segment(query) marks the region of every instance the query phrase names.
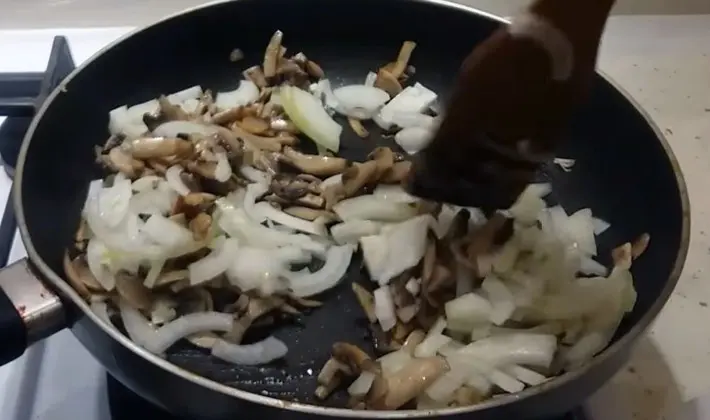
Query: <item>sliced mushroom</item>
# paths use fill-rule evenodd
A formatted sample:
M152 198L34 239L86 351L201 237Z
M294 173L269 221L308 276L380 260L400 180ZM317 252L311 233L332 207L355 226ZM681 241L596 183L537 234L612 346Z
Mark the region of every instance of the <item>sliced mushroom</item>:
M183 281L189 280L189 274L188 270L175 270L162 273L161 274L156 281L154 287L158 287L167 285L178 282Z
M331 357L323 366L320 371L317 377L317 381L319 385L327 386L334 381L337 376L343 373L347 374L349 376L353 374L352 369L346 364L341 362L334 357Z
M313 77L317 79L321 79L325 77L325 74L323 70L320 65L319 65L315 62L309 59L306 63L305 69L310 76Z
M132 307L139 310L147 310L152 307L153 299L151 291L143 285L143 283L139 278L124 271L120 271L115 275L116 283L116 290L121 298L123 299Z
M508 239L505 234L510 232L506 227L507 224L512 229L512 220L500 213L494 213L485 224L468 235L463 241L464 251L468 267L473 268L476 272L476 276L481 276L485 271L483 267L479 267L479 257L483 255L490 254L494 249L496 245L506 241ZM449 239L453 241L454 237ZM454 247L457 244L453 243Z
M374 303L374 297L371 293L358 283L352 283L352 289L355 294L358 301L368 319L370 323L374 324L377 320Z
M402 161L393 164L391 168L384 173L380 179L381 182L386 183L399 183L404 181L408 176L410 172L412 165L410 161Z
M200 213L189 222L189 227L193 235L194 240L200 242L205 241L209 236L212 224L212 217L205 213Z
M368 156L368 158L374 160L377 164L377 174L376 176L378 180L386 174L392 168L395 163L395 155L393 151L388 147L376 147Z
M64 253L63 266L68 281L81 296L87 299L92 295L92 292L105 291L98 282L89 269L84 257L80 256L71 261L68 251Z
M461 407L468 406L476 404L482 401L486 397L479 391L471 387L467 386L463 386L454 392L454 405Z
M216 334L209 332L205 332L201 333L195 334L185 337L188 341L197 347L205 349L211 349L220 338Z
M272 118L270 124L270 128L276 131L285 132L294 134L298 134L300 131L292 121L287 120L282 117Z
M217 166L217 162L193 161L189 161L186 165L186 169L192 173L196 174L202 177L211 179L215 179L215 173Z
M387 92L391 96L395 96L400 93L403 89L397 77L384 68L380 68L377 74L377 77L375 81L375 86Z
M173 156L189 156L193 151L193 146L191 142L180 138L152 137L140 137L123 143L124 150L129 153L133 158L142 159L163 158Z
M261 67L257 65L247 69L243 72L243 76L251 81L255 84L260 88L265 88L268 84L264 74L261 69Z
M423 258L421 277L422 283L422 288L427 289L433 275L436 262L436 254L437 256L436 247L436 241L430 237L428 241L426 249Z
M283 131L278 133L274 138L274 140L283 146L295 146L299 141L298 137L293 134L288 132Z
M631 253L633 261L638 258L645 252L649 245L650 241L650 236L648 233L644 233L632 243L632 248Z
M298 297L294 295L289 295L289 299L291 300L300 306L306 308L317 308L322 306L323 304L322 302L315 300Z
M345 159L337 157L313 155L304 154L289 147L285 147L280 160L308 174L319 176L325 176L334 175L342 172L346 169L347 163Z
M402 406L414 398L419 395L435 381L450 369L444 358L436 357L430 357L428 358L414 359L403 368L392 375L386 378L388 390L384 396L378 399L370 399L368 395L368 408L387 410L393 410Z
M631 243L626 243L612 250L612 258L615 267L618 267L624 269L630 269L632 264L633 256L633 247Z
M346 365L354 374L358 374L364 371L369 371L375 373L379 373L379 368L377 365L366 352L357 346L346 342L336 342L333 346L332 351L333 357L340 362Z
M355 118L349 117L348 122L351 128L355 134L362 138L367 138L369 135L369 133L360 120Z
M79 251L84 251L86 246L86 242L90 239L90 230L86 221L82 218L80 222L74 237L75 244L75 248Z
M395 342L401 343L409 334L413 329L413 325L401 322L397 322L393 331L392 337Z
M394 77L399 79L403 76L411 58L412 53L416 46L416 43L412 41L404 41L404 42L399 52L398 57L392 68L390 72Z
M231 330L224 335L223 339L227 340L236 344L239 344L247 330L256 320L277 308L283 304L284 300L273 296L267 299L257 298L253 298L249 301L246 312L242 317L236 320Z
M254 149L272 152L276 152L280 151L282 147L280 143L272 137L259 136L249 132L237 124L234 124L230 127L232 132L236 137L241 139L245 142L245 146L248 146Z
M194 110L191 114L192 117L199 117L208 112L210 108L214 105L214 99L211 91L206 89L200 97L197 105Z
M165 95L161 95L158 99L159 109L160 116L166 121L183 120L187 120L189 116L180 106L172 104Z
M361 163L354 163L343 172L342 179L343 192L346 197L353 196L363 188L376 182L377 178L378 169L376 161L368 161Z
M125 140L125 136L122 134L111 134L105 143L101 151L101 152L105 152L118 146Z
M281 51L281 45L283 37L283 33L278 29L272 36L269 43L266 47L263 64L263 70L264 76L268 79L275 76Z
M276 73L287 83L296 86L303 87L309 83L309 74L304 71L296 62L289 60L280 60L278 69Z
M145 164L141 161L134 158L119 147L115 147L109 151L107 164L111 169L124 174L129 178L134 178L145 168Z
M426 333L422 330L416 329L411 332L407 337L402 346L401 351L405 352L413 356L415 348L422 342L423 342L426 337Z
M246 116L240 121L236 123L245 130L250 133L259 135L265 133L270 130L270 126L269 122L255 116Z
M209 123L214 124L224 125L232 123L238 120L244 116L244 107L234 107L216 113L209 118Z
M331 217L332 213L324 210L316 209L308 207L298 206L292 206L284 209L283 211L288 214L305 220L312 221L316 220L320 217Z

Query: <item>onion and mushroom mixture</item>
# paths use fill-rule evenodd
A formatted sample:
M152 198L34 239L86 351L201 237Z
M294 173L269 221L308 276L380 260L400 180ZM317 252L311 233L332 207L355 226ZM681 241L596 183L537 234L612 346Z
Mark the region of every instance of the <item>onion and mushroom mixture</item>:
M436 126L436 93L412 80L414 69L409 62L416 43L405 41L396 60L367 75L363 83L332 88L321 67L301 52L288 57L278 30L267 45L262 64L246 69L237 90L213 93L197 86L141 104L117 108L109 113L110 139L96 150L97 161L111 174L91 182L75 242L64 258L67 279L109 325L114 314L119 315L126 333L138 345L159 356L179 340L186 339L224 361L245 365L262 365L284 357L288 346L273 336L249 345L241 342L247 330L267 317L319 309L316 296L340 283L355 252L361 252L371 281L351 284L377 339L375 355L349 343L333 343L332 356L319 373L316 397L324 399L337 389L348 389L352 408L393 410L403 407L433 408L474 404L498 393L514 393L586 362L607 345L624 315L636 303L630 264L648 247L649 235L615 249L611 271L596 261L596 237L610 226L584 208L569 216L561 206L547 207L542 198L551 191L548 184L532 184L511 208L486 216L479 210L429 202L409 195L400 185L411 169L407 157L425 146ZM370 119L395 137L391 147L374 147L367 160L356 162L337 156L343 127L364 138L371 136L363 122ZM316 143L319 154L306 154L297 148L302 141ZM322 262L318 270L308 268L314 259ZM346 117L342 125L332 117L336 114Z

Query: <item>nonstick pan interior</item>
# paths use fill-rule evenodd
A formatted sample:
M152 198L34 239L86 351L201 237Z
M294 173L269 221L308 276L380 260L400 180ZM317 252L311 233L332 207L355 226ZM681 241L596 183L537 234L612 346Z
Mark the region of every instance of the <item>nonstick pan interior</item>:
M289 52L301 51L321 64L334 85L363 82L367 72L393 60L402 41L410 39L418 43L412 62L417 68L415 79L445 97L462 58L498 25L492 20L455 7L434 3L399 0L301 0L244 0L210 6L168 20L133 35L85 66L68 84L42 116L31 139L22 176L22 206L33 245L43 260L57 273L62 273L61 257L77 225L88 182L102 174L93 162L93 146L104 142L107 136L107 112L119 105L137 103L196 84L215 90L233 89L241 78L241 70L262 61L264 47L275 29L283 30ZM601 236L599 247L602 262L609 263L608 252L613 246L649 231L652 245L634 268L639 299L634 311L621 327L622 333L639 320L659 296L675 264L681 243L683 211L676 175L656 135L631 104L602 79L597 80L593 96L572 123L559 156L578 159L571 174L548 166L540 176L554 184L553 198L570 211L590 206L596 215L611 222L612 228ZM285 362L263 367L236 367L221 362L189 344L176 345L166 356L171 362L210 379L255 393L305 402L314 402L315 376L329 356L331 344L342 339L371 348L361 311L350 289L351 281L367 281L356 261L339 287L322 296L326 305L292 323L281 323L274 333L290 347ZM345 126L342 156L361 160L377 143L357 137ZM246 57L236 64L228 58L234 48L240 48ZM340 395L327 403L342 406L346 395Z

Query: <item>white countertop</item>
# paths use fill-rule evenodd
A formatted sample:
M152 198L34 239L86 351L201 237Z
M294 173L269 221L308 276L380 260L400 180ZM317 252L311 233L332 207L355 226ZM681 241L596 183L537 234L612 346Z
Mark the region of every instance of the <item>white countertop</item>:
M710 374L706 374L706 366L710 366L710 330L703 321L710 316L710 283L705 281L710 271L710 197L704 193L710 184L710 30L710 15L694 16L640 16L612 18L606 34L600 61L601 68L633 95L665 132L685 174L691 201L692 225L691 246L684 272L673 296L646 338L641 341L628 368L623 371L590 402L595 419L674 420L710 420L710 398L687 402L710 393ZM21 361L0 369L0 412L9 420L78 418L95 420L85 415L87 406L75 412L65 400L71 396L84 395L100 375L96 369L78 374L71 373L71 363L64 358L78 344L66 331L27 353ZM41 70L45 64L53 34L67 34L77 63L85 59L102 45L125 32L127 27L98 30L52 29L37 31L0 31L0 71ZM101 395L97 398L80 398L88 405L105 414ZM19 390L34 397L30 403L20 403ZM45 354L42 377L33 366ZM46 378L33 385L26 385L26 376ZM73 377L81 385L71 388L66 377ZM31 47L32 56L16 59ZM1 391L12 383L18 384L11 392ZM76 349L82 359L87 356L83 349ZM665 418L662 413L674 413Z

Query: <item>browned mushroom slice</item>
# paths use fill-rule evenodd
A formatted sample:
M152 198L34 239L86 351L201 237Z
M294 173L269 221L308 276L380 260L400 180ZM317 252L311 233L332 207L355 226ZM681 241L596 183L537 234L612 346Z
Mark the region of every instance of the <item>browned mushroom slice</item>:
M351 128L356 134L357 135L362 138L367 138L369 135L369 133L360 120L350 117L349 116L348 121L348 122Z
M239 126L248 132L257 135L266 133L270 128L270 124L266 121L260 118L253 116L247 116L237 123Z
M277 297L273 296L267 299L259 298L253 298L249 301L246 312L242 317L235 321L232 330L226 333L222 338L233 343L239 344L248 328L259 318L274 310L283 304L284 300Z
M88 268L85 261L82 257L78 257L71 261L68 251L64 253L63 266L68 281L73 287L83 298L88 299L92 294L90 290L97 291L104 291L101 286L91 273Z
M471 387L463 386L454 392L454 404L457 406L462 407L476 404L482 401L486 397L481 392Z
M189 280L189 274L188 270L173 270L161 274L156 281L154 287L158 287L167 285L178 282L183 281Z
M123 299L132 307L139 310L147 310L152 307L153 299L150 289L146 288L141 280L135 276L123 271L119 271L115 276L116 282L116 290L121 298Z
M211 179L215 179L215 174L217 163L215 162L207 162L201 161L197 162L192 161L187 162L186 167L187 170L202 177Z
M292 206L284 209L283 211L288 214L305 220L312 221L316 220L320 217L327 217L332 215L332 213L322 210L301 206Z
M649 245L650 241L650 236L648 233L644 233L632 243L632 248L631 253L633 261L638 258L645 252Z
M626 243L612 250L612 258L615 267L626 269L630 269L632 264L633 256L633 247L631 243Z
M343 373L348 375L352 375L353 373L352 369L346 364L341 362L334 357L331 357L323 366L320 371L317 377L317 381L319 385L328 386L339 375Z
M294 134L298 134L300 131L293 122L283 118L282 116L277 118L272 118L270 124L270 128L276 131L289 133Z
M352 289L355 294L358 301L370 323L374 323L378 321L375 313L375 309L374 298L372 294L362 286L357 283L352 283Z
M399 183L404 181L408 176L410 172L412 163L409 161L402 161L394 164L380 179L381 182L386 183Z
M272 138L281 145L284 146L295 146L299 141L298 137L291 133L287 132L278 132L276 136Z
M389 171L390 171L395 163L395 156L393 151L388 147L376 147L368 156L368 158L374 160L377 165L377 172L376 177L378 180Z
M397 77L384 68L380 68L377 74L377 77L375 81L375 86L385 91L392 96L395 96L400 93L403 89Z
M436 241L429 236L426 249L423 258L421 275L422 287L424 289L426 289L431 280L433 275L436 262Z
M416 47L416 43L412 41L404 41L404 42L399 52L398 57L392 68L390 72L393 76L397 78L401 78L406 70L413 51Z
M354 374L358 374L364 371L369 371L375 373L379 373L379 367L364 350L357 346L346 342L336 342L333 346L332 351L333 357L340 362L345 364Z
M281 51L281 45L283 37L283 33L278 29L272 36L269 43L266 47L263 64L263 70L264 76L268 79L275 76Z
M244 107L234 107L218 112L210 117L209 122L213 124L225 125L232 123L236 121L244 116Z
M145 162L151 167L152 170L161 175L164 175L168 168L168 166L156 159L149 159Z
M306 308L317 308L322 306L323 304L322 302L315 300L298 297L293 295L289 295L289 299L291 300L300 306Z
M422 330L416 329L411 332L407 337L402 346L401 351L409 354L413 356L416 347L422 342L423 342L426 337L426 333Z
M172 156L186 156L191 154L193 150L192 142L178 138L154 137L140 137L123 144L128 145L127 150L134 158L141 159L162 158Z
M401 322L397 322L393 331L392 336L393 340L399 343L403 342L408 335L413 331L413 325Z
M125 137L123 134L111 134L105 143L102 149L102 152L105 152L113 148L118 146L124 141Z
M444 358L436 357L430 357L428 358L414 359L403 368L387 378L388 391L384 396L378 399L370 399L368 395L368 407L373 409L392 410L399 408L414 398L419 395L435 381L450 369Z
M210 108L214 105L214 99L210 90L205 90L200 97L197 105L191 114L192 118L199 117L208 112Z
M111 169L122 173L129 178L134 178L145 168L145 164L141 161L133 158L119 147L115 147L109 151L108 158Z
M327 156L311 155L304 154L289 147L285 147L280 160L308 174L319 176L325 176L334 175L342 172L346 169L347 161L343 158Z
M367 185L370 185L376 182L377 178L377 165L376 161L368 161L361 163L354 163L343 172L342 179L343 192L346 197L349 197L354 195Z
M86 242L90 239L90 230L86 221L82 218L80 222L74 237L75 245L76 249L83 252L86 246Z
M261 67L257 65L249 68L244 71L243 74L244 77L250 80L254 83L260 88L265 88L268 84L264 74L261 69Z
M189 222L189 227L193 235L194 240L200 242L205 240L209 237L210 231L212 224L212 217L205 213L200 213L194 218Z
M188 336L186 338L188 341L197 347L205 349L211 349L215 344L219 338L216 334L209 332L202 332L204 333L199 333Z
M272 137L263 137L249 132L236 124L234 124L230 127L232 132L236 137L241 139L245 142L245 146L249 146L254 149L273 152L277 152L281 150L281 144Z
M306 70L308 74L312 77L317 79L321 79L325 77L325 74L321 66L314 61L310 60L309 59L306 63Z

